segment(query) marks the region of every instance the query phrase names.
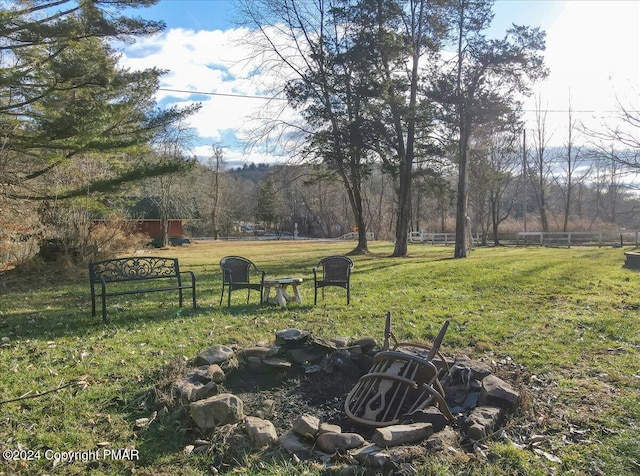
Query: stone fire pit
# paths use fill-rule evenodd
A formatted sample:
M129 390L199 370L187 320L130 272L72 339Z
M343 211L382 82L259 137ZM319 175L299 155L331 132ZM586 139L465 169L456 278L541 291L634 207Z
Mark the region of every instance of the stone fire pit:
M346 396L371 367L375 357L383 349L373 337L352 341L343 338L321 339L301 329L286 329L277 332L273 343L244 348L221 345L214 345L202 351L190 361L185 373L171 384L171 403L185 414L184 420L189 426L187 434L193 441L185 447L186 452L210 452L216 471L231 469L240 451L277 451L296 459L311 459L329 467L358 466L374 470L400 467L418 453L450 448L461 448L466 443L480 443L499 430L509 412L517 408L520 394L509 384L494 375L490 366L463 356L451 357L440 354L432 360L438 368L448 369L443 388L446 404L454 419L448 418L434 405L400 416L397 424L374 428L359 424L348 418L344 410Z

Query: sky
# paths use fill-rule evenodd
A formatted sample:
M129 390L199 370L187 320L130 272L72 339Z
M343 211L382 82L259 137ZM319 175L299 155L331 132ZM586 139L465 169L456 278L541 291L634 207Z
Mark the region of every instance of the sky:
M162 79L157 98L160 106L183 105L200 102L203 108L189 122L198 135L191 152L203 160L211 156L212 145L224 147L226 164L235 166L245 163L284 161L289 157L278 157L267 151L269 143L247 146L262 115L275 113L266 111L265 107L285 107L285 101L267 101L263 99L273 78L256 74L249 52L240 42L246 33L237 23L238 13L233 0L162 0L155 6L134 11L135 15L148 19L165 21L167 28L162 33L123 48L122 65L134 69L157 67L169 71ZM495 17L489 33L499 37L513 24L538 26L547 33L545 62L550 71L548 78L534 87L534 94L524 102L526 128L534 132L536 104L547 110L546 123L550 145L564 146L567 140L568 109L572 109L574 119L595 130L604 120L611 125L619 103L636 110L640 110L640 0L496 0L494 7Z

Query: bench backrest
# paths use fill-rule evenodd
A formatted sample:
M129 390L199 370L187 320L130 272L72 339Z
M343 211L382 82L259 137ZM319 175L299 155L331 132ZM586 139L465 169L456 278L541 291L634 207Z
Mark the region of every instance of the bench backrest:
M107 282L127 281L140 280L159 278L179 277L179 268L178 259L174 258L155 257L146 256L142 257L132 257L106 260L89 264L90 283L99 282L101 277Z

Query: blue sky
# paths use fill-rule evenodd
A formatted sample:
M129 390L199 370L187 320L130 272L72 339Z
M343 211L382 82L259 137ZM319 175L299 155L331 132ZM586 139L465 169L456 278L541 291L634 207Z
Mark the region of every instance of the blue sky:
M203 109L190 121L200 137L193 153L201 157L208 157L211 144L227 146L227 159L235 164L279 160L260 147L248 149L241 144L250 137L261 117L275 112L265 110L265 101L250 96L261 96L275 79L266 76L256 77L246 51L238 42L246 32L236 26L237 10L233 0L162 0L155 6L134 11L137 16L166 22L167 28L162 34L144 40L124 49L123 64L133 68L156 66L170 71L162 80L158 100L164 105L202 101ZM547 80L536 87L536 95L525 102L526 116L529 126L533 129L535 102L538 97L543 107L550 110L547 120L552 142L560 146L566 137L567 110L570 106L575 111L575 116L589 127L597 127L598 123L611 117L618 101L640 109L640 2L629 0L496 0L494 8L495 16L491 32L498 37L513 23L540 27L547 32L546 62L551 72ZM175 91L202 91L208 95L196 95ZM282 110L278 114L293 114Z

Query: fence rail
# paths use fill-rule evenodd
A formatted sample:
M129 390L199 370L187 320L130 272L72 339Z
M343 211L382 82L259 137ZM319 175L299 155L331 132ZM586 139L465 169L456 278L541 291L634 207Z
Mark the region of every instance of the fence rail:
M336 239L341 240L358 240L359 237L358 232L349 232ZM374 233L372 232L366 232L366 237L368 241L374 241Z
M455 244L455 233L433 233L420 231L409 232L408 241L412 243L429 244L435 245L436 244L451 245ZM478 234L476 234L471 236L474 245L478 243L480 238Z
M608 231L588 232L536 232L501 233L498 237L502 245L529 246L564 246L568 247L575 246L640 246L640 230L612 230ZM426 244L436 244L451 245L455 244L455 233L435 233L420 231L409 232L408 239L409 243ZM481 242L481 235L476 233L472 237L474 246ZM492 237L488 237L487 242L492 243Z

